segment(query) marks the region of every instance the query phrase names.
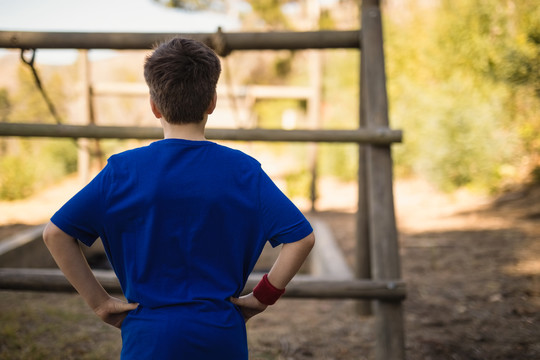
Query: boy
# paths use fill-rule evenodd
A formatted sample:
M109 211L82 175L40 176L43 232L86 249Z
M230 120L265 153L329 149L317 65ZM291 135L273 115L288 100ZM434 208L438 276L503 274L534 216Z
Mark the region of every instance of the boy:
M160 45L146 60L144 67L145 79L149 87L151 111L161 122L165 138L149 145L112 156L103 170L52 217L43 234L46 245L69 281L102 320L121 329L123 345L121 359L212 359L239 360L248 358L245 321L264 310L279 298L308 255L314 243L312 228L300 211L283 195L263 171L257 161L242 153L206 140L203 134L207 119L216 106L216 86L221 70L219 59L209 47L192 40L175 38ZM96 280L80 250L78 241L90 246L99 236L128 302L111 297ZM267 240L274 246L284 244L274 265L250 295L238 297Z

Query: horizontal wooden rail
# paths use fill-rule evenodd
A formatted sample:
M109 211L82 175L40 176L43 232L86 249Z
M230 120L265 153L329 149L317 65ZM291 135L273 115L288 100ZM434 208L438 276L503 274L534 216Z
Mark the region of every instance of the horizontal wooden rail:
M13 31L0 31L0 48L12 48L31 49L35 48L62 49L117 49L121 50L134 49L151 49L156 43L175 36L181 36L198 40L205 43L221 55L225 55L235 50L277 50L288 49L292 50L315 49L360 48L360 30L351 30L349 31L324 31L302 32L252 32L226 33L222 32L210 33L121 33L113 32L109 33L81 32L35 32Z
M289 283L285 297L297 298L342 299L370 299L393 300L403 300L406 296L406 288L404 282L400 280L382 281L319 278L303 275L298 275ZM75 291L59 269L0 268L0 290L9 290L55 292L71 292ZM121 289L118 281L113 271L93 270L96 276L105 289L112 293L121 293ZM260 279L260 275L252 274L248 279L243 294L248 293L254 288Z
M402 141L402 131L385 128L371 128L351 130L292 130L270 129L217 129L207 128L206 133L206 138L217 140L250 141L299 142L346 142L381 145ZM164 137L161 127L136 127L81 125L65 125L18 123L0 123L0 136L33 137L79 138L89 138L104 139L108 138L123 139L160 139Z

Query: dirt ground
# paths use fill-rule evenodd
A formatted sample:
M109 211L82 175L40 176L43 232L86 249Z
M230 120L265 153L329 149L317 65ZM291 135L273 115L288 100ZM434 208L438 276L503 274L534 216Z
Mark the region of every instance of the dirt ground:
M407 283L408 295L404 305L407 359L508 360L540 359L540 218L540 187L523 187L494 198L485 198L461 192L448 196L439 194L422 181L400 181L395 188L395 194L403 277ZM99 322L77 295L23 292L0 291L0 359L117 359L121 345L118 331ZM355 315L355 303L350 300L311 300L284 299L247 324L251 359L373 359L374 318ZM338 204L322 199L324 210L317 215L330 225L351 266L354 266L354 202L343 201ZM0 227L0 238L28 224L14 216L16 212L31 205L11 204L8 218L7 205L0 203L0 213L4 221ZM355 192L353 186L338 188L343 192ZM37 219L47 209L35 210ZM67 197L72 190L62 192Z

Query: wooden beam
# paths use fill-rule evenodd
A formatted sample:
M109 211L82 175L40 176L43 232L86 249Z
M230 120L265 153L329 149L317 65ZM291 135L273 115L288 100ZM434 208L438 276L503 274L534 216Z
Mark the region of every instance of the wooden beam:
M347 130L292 130L270 129L216 129L208 128L206 132L206 138L216 140L247 141L301 142L326 142L333 143L342 142L357 143L388 144L402 141L402 131L385 128L378 128ZM33 137L68 138L90 138L103 139L107 138L126 139L160 139L164 137L161 127L139 127L80 125L66 125L19 123L0 123L0 136Z
M368 205L371 273L373 280L379 280L387 278L400 278L401 274L393 194L392 156L390 146L370 145L364 148L365 165L367 205ZM361 10L363 52L361 52L361 112L366 128L387 127L389 123L386 84L382 23L379 0L363 0ZM374 302L376 335L375 360L405 360L405 353L403 307L400 302L390 302L383 299L378 299Z
M319 278L297 275L288 285L284 297L296 298L341 299L347 298L352 299L369 299L380 298L395 301L404 299L406 295L405 284L401 281L372 281L350 280L340 280L329 278ZM73 292L75 291L59 269L55 269L4 268L0 268L0 289L6 290L57 292ZM99 270L94 270L94 274L107 291L114 293L123 293L113 271ZM253 274L248 279L243 294L251 292L262 276Z
M366 145L359 145L358 170L358 192L356 218L356 240L355 257L356 263L355 274L357 279L371 279L370 230L368 212L369 214L369 200L367 182ZM364 63L361 57L359 75L360 86L359 117L359 128L366 128L365 95L366 91L365 84L365 78L362 66ZM372 309L371 302L365 301L358 301L356 308L359 315L367 316L373 314Z
M222 32L210 33L137 33L55 32L0 31L0 48L40 49L96 49L141 50L150 49L156 44L167 39L177 36L195 39L208 45L221 55L226 55L232 51L239 50L292 50L315 49L360 48L360 30L353 30L349 31L324 31L302 32L254 32L226 33Z

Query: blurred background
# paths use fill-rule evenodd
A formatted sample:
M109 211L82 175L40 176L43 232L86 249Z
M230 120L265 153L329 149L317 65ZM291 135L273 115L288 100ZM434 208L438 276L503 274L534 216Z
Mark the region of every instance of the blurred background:
M448 192L463 188L483 193L496 193L521 182L540 182L540 11L535 1L429 0L404 1L388 0L382 2L384 21L387 80L391 128L404 130L404 142L393 147L396 178L421 177L440 190ZM353 129L358 127L359 69L359 52L354 50L286 51L234 52L224 59L218 112L210 118L209 127L234 127ZM2 30L55 31L215 32L219 26L225 31L320 30L325 29L348 30L359 28L359 1L263 1L172 1L140 0L101 7L87 2L50 1L2 3ZM2 139L0 143L0 200L14 200L27 197L77 170L77 148L71 140ZM19 51L2 50L0 57L0 122L55 123L35 84L29 67L21 62ZM83 120L81 102L83 91L80 67L82 55L74 50L37 50L36 64L44 86L66 124L80 124ZM269 157L268 170L280 179L289 196L308 199L311 177L308 145L290 144L230 144L240 147L258 157ZM90 50L91 83L114 82L144 84L141 68L146 52ZM97 96L92 100L97 125L157 125L151 115L144 92L139 96ZM353 144L320 144L317 153L317 173L320 179L330 178L335 182L351 182L357 180L357 146ZM310 89L317 85L321 98L315 124L308 114L308 98L277 99L271 96L245 96L250 89L260 85ZM104 140L98 146L101 159L96 159L98 168L110 154L135 145L132 141ZM146 20L138 21L142 9ZM63 15L56 20L47 14Z
M381 0L390 128L404 130L403 142L393 145L395 202L403 274L408 290L405 306L406 350L409 359L538 359L540 355L540 245L538 227L540 196L540 7L537 0ZM0 31L15 31L215 33L220 27L224 32L359 30L361 1L343 0L93 0L0 0ZM210 128L323 129L357 129L359 125L359 84L360 52L356 50L302 51L236 51L221 59L223 70L218 87L218 107L207 123ZM40 244L41 225L100 169L111 154L151 142L140 140L88 140L0 137L0 241L30 230ZM63 124L85 125L159 126L150 110L141 68L148 51L76 50L37 50L34 66ZM349 267L355 269L358 153L357 144L234 142L221 142L255 156L278 185L303 210L327 224ZM117 359L121 347L117 330L100 323L76 294L4 291L0 292L0 359ZM359 317L351 300L284 299L248 325L251 359L373 359L373 317ZM21 60L20 50L0 49L0 122L57 124L37 86L31 68ZM42 255L31 260L32 266L48 259ZM94 94L88 99L89 84Z

